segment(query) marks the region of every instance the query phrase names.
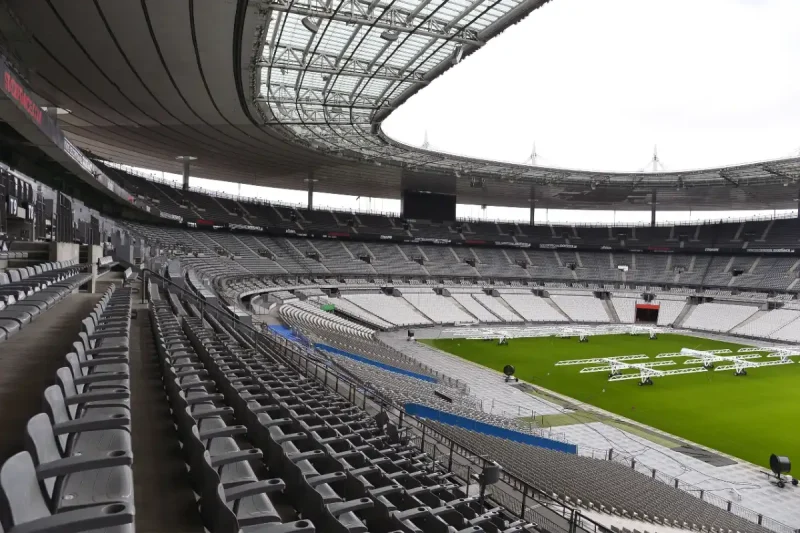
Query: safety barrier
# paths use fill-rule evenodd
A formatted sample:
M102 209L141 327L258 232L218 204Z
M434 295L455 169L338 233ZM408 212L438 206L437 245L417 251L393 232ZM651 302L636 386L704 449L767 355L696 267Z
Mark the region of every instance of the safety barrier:
M435 378L396 367L383 363L349 352L320 343L314 345L317 349L352 359L365 364L378 367L384 370L420 380L433 383L439 382Z
M407 403L403 406L406 413L425 419L434 420L441 423L466 429L491 436L542 448L573 454L577 454L577 446L571 444L523 433L489 424L472 419L438 410L430 407L412 403Z

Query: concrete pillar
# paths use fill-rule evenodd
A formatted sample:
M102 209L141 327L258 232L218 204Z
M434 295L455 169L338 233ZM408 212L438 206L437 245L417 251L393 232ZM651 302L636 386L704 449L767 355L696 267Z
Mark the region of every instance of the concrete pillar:
M309 177L305 180L307 183L308 197L307 204L307 208L309 211L313 210L313 203L314 183L316 180L314 177L314 171L310 169L309 173Z
M652 193L651 214L651 227L655 227L656 225L657 194L657 190L655 188Z
M189 186L190 174L190 161L188 158L183 160L183 190L188 190Z
M87 260L90 266L91 278L88 285L88 292L92 293L96 292L98 275L98 260L104 256L103 246L89 245L87 248Z
M176 159L182 162L183 166L183 181L182 185L184 190L188 190L189 186L190 173L191 167L191 162L196 160L197 158L193 156L186 155L182 156L178 156Z
M79 245L74 243L58 242L50 242L50 261L55 262L66 261L79 258Z
M529 200L529 222L532 227L535 222L535 204L536 200L535 195L535 188L531 185Z

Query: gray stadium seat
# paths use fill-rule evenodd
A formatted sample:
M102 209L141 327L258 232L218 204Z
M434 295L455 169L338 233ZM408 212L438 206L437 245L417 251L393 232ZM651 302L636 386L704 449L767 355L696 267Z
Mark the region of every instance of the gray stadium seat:
M79 394L85 391L110 388L115 389L123 388L128 390L130 386L129 366L125 363L114 365L109 365L101 359L92 359L81 361L76 352L69 352L65 359L72 373L74 383Z
M30 419L26 427L26 450L30 453L36 468L38 478L43 482L46 495L59 510L91 505L118 502L132 503L133 496L132 455L131 450L120 449L88 454L65 454L60 451L48 414L40 413Z
M105 413L89 411L84 412L77 418L73 419L62 392L56 384L47 388L44 392L44 411L50 419L62 453L66 455L87 454L117 450L132 450L129 428L130 424L130 413L120 412L109 415Z
M90 531L103 529L109 533L132 533L134 513L133 505L117 502L106 505L93 505L79 509L55 513L50 509L37 480L35 467L29 452L20 452L7 460L0 468L0 523L5 531L10 533L67 532Z
M71 418L75 419L86 415L114 417L120 415L130 417L130 393L127 389L121 388L96 389L85 392L79 394L72 377L72 371L66 367L61 367L56 374L57 383L61 390Z

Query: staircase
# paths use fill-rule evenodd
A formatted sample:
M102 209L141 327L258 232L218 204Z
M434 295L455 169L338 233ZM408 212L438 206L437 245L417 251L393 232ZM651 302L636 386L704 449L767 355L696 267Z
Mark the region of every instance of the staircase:
M729 330L727 331L733 332L737 329L742 327L751 322L757 319L763 315L768 313L768 310L760 310L755 313L746 319Z
M248 217L252 216L251 215L246 209L245 207L240 201L236 200L235 202L240 209L242 210L243 214L247 216Z
M568 320L566 321L572 322L572 319L553 301L548 297L543 298L543 300L547 302L550 306L560 314Z
M401 247L398 246L400 245L395 244L396 248L404 259L407 261L411 261L410 260L406 255Z
M621 321L611 299L603 299L602 303L609 317L611 323L621 323Z
M684 308L673 323L676 328L682 327L687 318L693 313L697 306L696 304L687 303Z
M775 220L771 220L760 237L760 238L756 240L759 242L765 242L768 234L775 222Z
M353 260L357 259L352 253L348 247L343 243L345 242L340 241L341 246L343 247L345 251Z

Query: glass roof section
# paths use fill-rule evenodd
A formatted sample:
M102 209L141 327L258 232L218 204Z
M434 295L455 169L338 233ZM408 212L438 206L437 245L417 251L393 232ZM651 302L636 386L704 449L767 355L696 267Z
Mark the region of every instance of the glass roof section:
M678 187L701 185L739 186L782 181L797 182L800 178L800 159L679 173L598 173L528 166L474 159L408 147L386 137L379 128L382 120L418 90L513 23L518 21L549 0L266 0L260 4L267 14L267 23L263 31L263 48L256 62L256 83L260 83L256 106L265 124L286 134L290 140L335 157L398 166L415 171L454 174L476 180L520 181L546 185L575 184L596 186L657 187Z

